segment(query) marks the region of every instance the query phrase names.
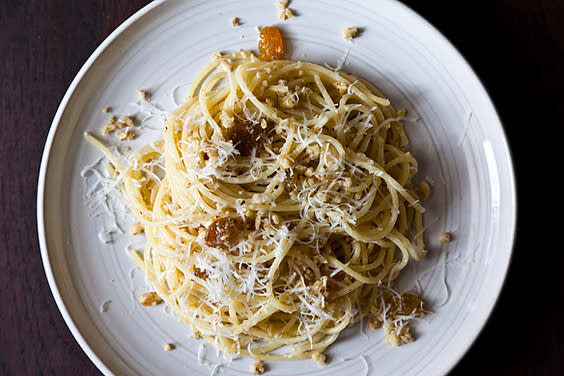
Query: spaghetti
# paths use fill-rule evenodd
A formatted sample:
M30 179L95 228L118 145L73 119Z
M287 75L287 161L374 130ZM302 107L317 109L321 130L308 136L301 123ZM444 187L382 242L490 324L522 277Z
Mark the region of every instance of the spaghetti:
M157 292L173 309L177 317L220 350L264 360L285 360L318 357L347 327L366 317L372 327L383 325L393 345L412 340L406 325L411 318L421 314L421 300L412 294L397 295L390 286L411 259L418 260L424 255L422 220L423 210L411 181L418 167L412 155L404 150L408 140L401 123L404 111L397 112L376 88L360 78L310 63L286 61L261 61L250 52L242 51L228 55L218 55L195 79L185 103L175 110L165 123L163 140L138 150L125 168L93 135L85 136L109 158L131 209L145 228L146 248L139 261Z

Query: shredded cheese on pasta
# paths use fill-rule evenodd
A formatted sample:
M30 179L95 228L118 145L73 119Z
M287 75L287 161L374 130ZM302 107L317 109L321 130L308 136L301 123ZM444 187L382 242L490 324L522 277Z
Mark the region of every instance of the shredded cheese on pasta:
M394 280L410 260L419 260L424 254L422 219L423 210L412 182L418 163L405 148L408 140L401 122L404 112L397 112L377 89L364 80L311 63L286 61L262 62L251 53L242 51L228 55L219 55L200 73L191 87L186 101L165 122L163 140L140 149L124 167L101 142L88 133L85 137L103 152L117 170L120 187L146 236L146 249L138 260L159 296L173 309L177 317L221 351L262 360L284 360L317 357L338 338L341 331L365 317L382 324L390 335L405 334L407 321L422 314L420 298L410 294L398 295L391 288Z

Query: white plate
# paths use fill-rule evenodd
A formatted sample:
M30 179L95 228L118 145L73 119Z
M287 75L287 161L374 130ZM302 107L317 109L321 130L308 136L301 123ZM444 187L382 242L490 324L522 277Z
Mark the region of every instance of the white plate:
M285 57L335 65L347 55L343 69L364 77L379 87L398 108L406 108L416 122L406 123L412 151L421 163L418 177L433 182L433 195L426 205L427 240L429 252L425 260L402 275L403 289L419 285L424 288L424 299L431 312L415 324L416 342L394 349L383 343L381 330L362 333L358 326L348 330L328 352L329 364L319 368L312 360L268 364L268 375L339 375L343 374L398 375L441 375L447 373L465 353L483 326L494 305L504 279L510 259L515 226L515 192L512 165L502 127L490 99L469 66L444 37L411 10L394 1L293 0L290 4L298 16L285 22L280 21L273 1L172 1L155 1L124 22L93 54L71 84L53 121L43 156L38 189L38 227L45 270L59 309L80 345L104 374L126 374L209 375L209 366L199 364L197 354L201 342L186 337L189 331L161 308L137 308L131 294L143 291L144 282L139 273L130 278L134 265L124 250L130 239L122 236L106 246L99 241L97 232L111 220L105 215L97 215L85 205L82 168L97 159L97 152L82 139L83 131L96 131L109 116L99 109L111 105L117 114L130 111L136 89L144 88L153 93L153 102L168 110L175 107L170 95L180 85L189 83L214 52L256 48L256 25L275 24L282 28L289 52ZM241 358L222 368L225 375L248 374L249 361ZM342 29L349 25L363 28L359 37L350 42L342 39ZM436 239L444 230L454 233L454 241L441 246ZM209 346L206 356L212 366L221 360ZM165 341L177 344L176 350L167 352L161 350ZM241 26L231 27L231 17L240 17ZM158 132L147 132L146 137L158 137Z

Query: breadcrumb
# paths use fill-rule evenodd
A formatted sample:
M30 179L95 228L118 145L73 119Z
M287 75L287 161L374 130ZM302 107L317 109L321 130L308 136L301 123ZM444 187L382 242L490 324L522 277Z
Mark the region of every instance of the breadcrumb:
M250 367L250 372L255 375L262 374L264 373L264 362L261 360L257 360L253 362Z
M111 108L107 106L102 108L102 112L107 113L111 111Z
M357 35L358 31L358 28L356 27L346 27L343 31L343 38L347 40L353 39Z
M312 355L312 359L320 366L324 365L326 360L326 356L323 354L318 352L314 352Z
M240 25L239 20L237 17L233 17L231 20L231 23L233 27L238 26Z
M452 240L452 236L450 233L446 232L439 235L438 240L441 243L447 243L451 241Z
M170 351L174 349L175 347L174 345L169 343L164 343L162 347L163 351Z

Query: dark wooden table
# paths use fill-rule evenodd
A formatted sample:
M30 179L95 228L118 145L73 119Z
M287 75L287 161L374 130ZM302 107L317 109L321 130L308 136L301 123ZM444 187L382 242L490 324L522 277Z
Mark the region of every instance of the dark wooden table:
M511 145L517 172L519 203L518 230L513 260L503 292L489 322L473 346L454 370L453 375L564 375L564 329L562 304L564 300L564 243L560 237L564 232L562 186L559 182L564 160L562 152L564 120L564 0L482 0L466 1L438 0L424 1L408 0L404 2L420 13L446 35L468 60L484 83L498 109ZM94 1L50 0L0 0L0 354L0 375L94 375L99 373L80 348L65 325L52 297L42 268L36 231L36 187L41 154L50 124L62 97L75 74L100 42L124 20L149 1L145 0L98 0Z

